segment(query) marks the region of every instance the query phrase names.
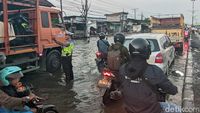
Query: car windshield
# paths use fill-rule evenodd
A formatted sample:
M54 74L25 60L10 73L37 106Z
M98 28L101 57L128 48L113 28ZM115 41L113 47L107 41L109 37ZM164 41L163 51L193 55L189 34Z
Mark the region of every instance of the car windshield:
M147 39L149 42L151 46L151 52L155 52L160 51L158 43L156 39ZM128 48L126 49L129 49L129 45L133 39L126 39L124 43L124 46Z

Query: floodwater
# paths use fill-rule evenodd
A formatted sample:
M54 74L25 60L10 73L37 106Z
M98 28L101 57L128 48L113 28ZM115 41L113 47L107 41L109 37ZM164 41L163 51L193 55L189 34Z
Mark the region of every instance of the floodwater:
M74 81L69 83L65 83L64 74L63 76L62 72L52 75L48 73L44 72L35 72L30 73L25 76L24 80L33 84L35 88L35 93L40 96L44 97L49 99L45 103L57 105L56 106L57 108L60 113L124 113L121 102L115 103L106 107L102 104L100 92L97 86L97 82L101 77L101 76L98 72L95 62L95 52L97 51L96 42L99 38L91 38L90 43L86 41L82 40L78 40L76 41L76 45L73 56L73 66L75 79ZM175 60L175 62L172 70L180 69L178 70L184 72L184 70L183 65L178 63L183 62L184 58L180 57L176 58L180 60ZM173 81L176 84L181 86L182 84L182 77L170 77ZM108 38L109 41L112 42L112 38Z
M197 33L196 37L193 38L191 42L192 46L192 50L193 62L193 76L194 84L193 82L194 97L194 103L196 108L200 108L200 86L199 88L200 84L200 64L199 66L200 62L199 58L200 56L200 35L198 34Z

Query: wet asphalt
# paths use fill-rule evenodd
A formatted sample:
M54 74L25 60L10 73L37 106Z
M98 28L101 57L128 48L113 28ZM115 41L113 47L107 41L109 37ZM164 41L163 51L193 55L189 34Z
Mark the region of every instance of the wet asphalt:
M24 77L24 81L33 84L35 88L35 92L37 95L48 99L45 104L51 104L55 105L60 113L125 113L122 108L122 102L116 102L106 107L102 103L100 92L99 88L97 86L97 82L101 77L96 67L95 58L95 52L97 51L96 42L99 38L91 38L89 43L85 40L76 40L76 44L73 55L73 66L74 74L75 78L73 82L65 82L64 74L61 72L52 75L46 72L33 72L29 73ZM173 76L171 71L178 70L184 73L184 67L182 63L184 62L184 55L177 55L174 64L171 66L169 78L172 80L174 84L178 86L181 92L183 77L179 76ZM176 97L171 98L171 102L173 100L179 104L181 93ZM108 38L109 42L113 42L112 38Z

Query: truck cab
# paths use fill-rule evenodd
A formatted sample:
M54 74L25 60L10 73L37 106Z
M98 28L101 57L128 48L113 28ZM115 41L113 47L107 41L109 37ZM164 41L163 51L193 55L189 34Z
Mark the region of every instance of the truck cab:
M66 29L61 15L61 11L57 8L53 7L41 6L39 0L31 1L33 0L26 0L26 2L21 2L10 0L4 0L0 2L0 12L3 12L0 16L0 27L4 30L0 30L0 52L2 52L6 55L7 59L5 65L1 65L0 68L3 68L7 66L16 65L22 68L24 72L28 72L33 71L39 69L45 70L52 73L60 69L61 65L60 56L61 58L61 46L56 44L53 40L55 38L62 42L67 41L68 36L66 34Z

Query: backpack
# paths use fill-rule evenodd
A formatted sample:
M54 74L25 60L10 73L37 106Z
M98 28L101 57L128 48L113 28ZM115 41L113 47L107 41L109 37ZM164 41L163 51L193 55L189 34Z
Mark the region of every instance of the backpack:
M122 93L124 97L125 106L126 110L135 113L159 113L161 112L161 108L157 100L157 97L153 90L149 86L146 79L145 80L144 76L135 80L131 80L129 77L125 76L124 77L121 88ZM124 75L126 75L125 72Z
M113 45L111 47L112 49L108 51L107 58L107 65L109 69L114 71L118 71L122 63L121 48L123 47L118 48L120 49L115 49L112 47Z
M99 39L101 40L98 40L97 45L98 48L99 46L99 41L101 41L108 47L109 47L109 44L105 42L106 41Z

